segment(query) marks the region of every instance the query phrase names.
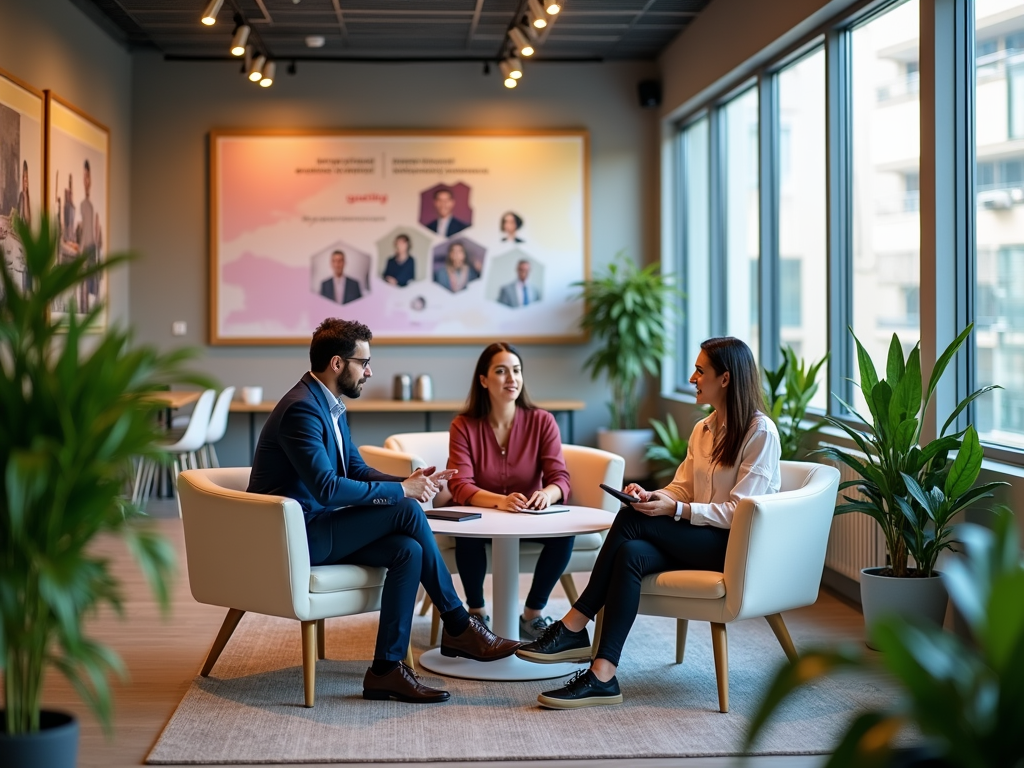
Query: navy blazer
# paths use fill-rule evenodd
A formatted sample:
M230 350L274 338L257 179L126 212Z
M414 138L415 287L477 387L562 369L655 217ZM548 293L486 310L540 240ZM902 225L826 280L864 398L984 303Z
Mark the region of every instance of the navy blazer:
M346 304L362 297L361 290L359 283L355 280L346 276L344 284L344 293L341 304ZM320 295L332 301L336 301L334 290L333 277L330 277L321 282L321 293Z
M344 467L342 465L326 396L317 380L308 372L277 404L263 428L257 445L247 491L256 493L287 496L298 501L308 522L321 513L341 507L371 505L395 505L404 498L404 490L400 483L405 479L379 472L364 463L352 439L344 413L339 421L344 447Z

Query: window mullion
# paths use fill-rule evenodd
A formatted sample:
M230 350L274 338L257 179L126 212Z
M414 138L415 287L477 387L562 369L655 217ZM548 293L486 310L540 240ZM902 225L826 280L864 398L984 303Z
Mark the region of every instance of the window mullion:
M780 325L779 206L779 127L778 78L774 73L763 73L759 78L759 170L760 242L759 265L759 357L762 366L772 370L779 365Z

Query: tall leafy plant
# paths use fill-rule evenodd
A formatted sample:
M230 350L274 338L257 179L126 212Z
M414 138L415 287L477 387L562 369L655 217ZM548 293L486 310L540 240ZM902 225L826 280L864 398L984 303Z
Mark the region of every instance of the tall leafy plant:
M8 733L38 731L44 670L52 666L64 674L104 724L109 724L111 707L108 675L123 670L115 653L83 634L83 617L105 603L120 612L123 603L120 585L104 559L93 554L89 546L99 534L115 534L125 539L162 605L166 605L174 560L172 547L138 519L140 514L124 497L134 456L159 456L158 404L146 395L173 382L200 379L187 376L181 368L188 352L161 354L151 348L131 345L128 332L114 328L95 335L101 307L59 320L49 311L56 299L71 294L84 281L123 261L125 256L90 265L87 255L67 260L57 258L57 236L45 221L37 234L23 222L15 222L15 231L22 243L32 288L24 290L5 259L0 258L3 298L0 302L0 597L0 652L5 672L4 698Z
M825 425L820 421L810 426L803 426L807 409L818 388L817 375L829 357L829 353L816 362L808 364L802 359L798 359L793 349L784 345L781 349L783 360L776 370L764 368L765 393L771 417L775 423L780 436L782 461L797 459L802 449L802 442L807 435L818 431Z
M1024 566L1013 516L1006 509L996 516L993 530L965 524L956 531L966 545L966 557L953 560L942 574L947 590L968 625L971 637L968 643L934 625L911 623L898 616L882 621L874 632L873 642L882 653L866 655L861 648L812 649L780 669L752 721L745 746L749 749L778 706L795 690L827 675L850 670L876 670L881 663L899 691L882 707L865 711L853 719L826 764L826 768L858 768L893 765L894 742L906 726L914 726L925 738L925 752L933 761L921 764L968 768L1018 767L1024 764L1024 641Z
M584 366L595 380L605 374L612 388L612 399L609 404L612 429L634 429L638 427L640 387L644 375L657 375L663 360L670 356L668 345L668 324L675 308L673 299L681 295L661 272L659 262L640 268L620 250L602 275L572 284L582 289L576 298L582 298L586 304L580 327L595 336L601 345L584 362Z
M974 328L971 324L946 348L936 362L925 389L923 385L919 343L905 360L898 338L894 333L888 352L885 379L879 379L873 362L855 335L861 385L871 418L861 416L850 404L842 403L868 430L863 432L840 420L827 417L829 423L845 432L859 448L864 457L836 446L820 449L822 454L853 469L860 478L842 483L840 489L855 488L864 498L844 496L847 502L838 506L835 513L862 512L877 520L886 542L892 576L932 575L938 554L951 545L950 523L956 514L980 500L991 497L993 488L1006 483L992 482L975 487L983 455L978 435L973 425L960 432L946 434L969 404L998 385L985 386L962 399L942 426L938 439L920 445L924 414L947 367ZM917 563L915 573L909 568L909 556ZM958 451L954 461L948 461L949 452Z
M656 437L656 441L648 445L645 458L654 465L654 478L658 480L671 479L679 466L685 458L688 448L688 438L681 435L672 414L667 414L664 422L654 419L649 420Z

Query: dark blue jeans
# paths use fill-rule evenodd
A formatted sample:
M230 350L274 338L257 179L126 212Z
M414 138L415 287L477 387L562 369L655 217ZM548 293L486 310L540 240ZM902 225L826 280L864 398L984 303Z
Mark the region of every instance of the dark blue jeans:
M309 541L318 540L317 550L321 552L325 537L329 544L328 554L312 565L345 564L384 567L388 569L382 593L380 617L374 659L397 661L405 658L409 643L416 595L420 582L440 612L444 613L462 605L420 504L407 497L394 506L368 506L350 507L321 514L305 523Z
M700 570L719 571L723 569L729 533L727 529L691 525L686 519L678 521L666 516L650 517L625 506L620 509L598 556L588 585L575 604L575 608L592 620L603 607L604 615L601 636L596 656L618 665L624 643L637 614L642 580L648 574L669 570Z
M552 590L565 570L572 553L574 537L558 537L520 540L539 543L543 545L535 570L532 584L525 603L527 609L540 610L546 606ZM487 569L486 545L491 539L455 537L455 558L459 574L465 590L469 608L483 608L485 604L483 585Z

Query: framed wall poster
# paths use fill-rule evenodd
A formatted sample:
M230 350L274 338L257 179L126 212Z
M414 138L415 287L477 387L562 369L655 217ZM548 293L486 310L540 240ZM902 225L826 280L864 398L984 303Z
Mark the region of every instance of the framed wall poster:
M375 343L480 344L498 339L545 343L583 341L579 325L583 302L570 300L573 282L589 277L588 210L588 134L583 131L501 134L445 132L264 132L221 130L210 133L211 281L211 344L307 344L313 330L327 316L358 320L372 328Z
M0 69L0 250L21 290L29 289L29 274L25 264L23 245L13 229L13 219L18 216L35 226L39 224L45 199L43 183L45 98L43 93ZM0 301L3 301L4 289L0 284Z
M46 168L48 207L51 219L59 229L59 259L70 259L81 254L87 254L91 262L101 262L106 256L106 235L109 230L109 163L110 135L106 127L51 92L46 90ZM80 314L92 310L99 301L106 305L107 276L99 275L84 281L76 291L55 303L51 310L56 316L65 315L74 308ZM92 330L101 331L106 327L107 312L105 307Z

